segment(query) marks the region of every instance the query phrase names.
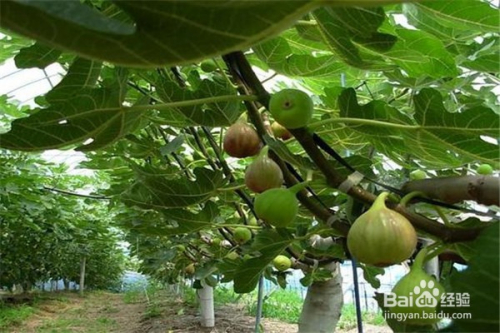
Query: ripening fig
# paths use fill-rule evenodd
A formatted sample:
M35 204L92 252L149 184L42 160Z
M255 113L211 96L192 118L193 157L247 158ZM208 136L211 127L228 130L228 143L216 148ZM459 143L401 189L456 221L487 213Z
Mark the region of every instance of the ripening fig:
M283 182L283 175L281 170L277 164L272 159L268 157L268 151L269 147L265 146L261 151L258 156L247 168L245 174L245 184L252 192L260 193L272 188L278 188L282 186Z
M204 72L209 73L213 72L218 68L217 65L214 60L210 59L206 59L201 62L200 67Z
M291 268L292 264L291 260L287 257L283 255L279 255L273 259L273 266L279 271L285 271Z
M285 141L289 139L293 136L292 135L285 127L278 123L279 122L274 121L271 125L271 129L275 137L278 138L283 139L281 140Z
M347 245L350 252L355 259L362 263L379 267L383 267L400 263L410 257L414 251L417 243L417 235L415 230L409 221L402 215L397 212L387 208L384 202L389 193L384 192L379 195L369 210L359 216L350 228L347 238Z
M269 111L277 122L286 128L293 129L304 127L308 124L312 117L314 109L314 105L310 97L305 92L295 89L284 89L271 96L269 104Z
M185 270L184 270L187 275L193 275L195 272L195 265L192 263L185 267Z
M444 287L432 276L426 273L423 269L423 262L428 249L424 248L417 256L411 268L409 273L400 279L393 288L390 295L385 295L386 299L385 303L391 313L408 314L400 318L406 319L404 323L415 325L431 325L436 323L440 320L436 314L438 306L440 303L442 295L445 291Z
M489 164L482 164L478 166L477 170L476 170L478 174L483 175L491 175L493 172L494 171L492 166Z
M234 232L233 237L234 241L239 244L243 244L247 242L251 239L252 235L251 231L247 228L243 227L237 227Z
M306 183L299 183L287 189L283 188L273 188L257 195L254 204L254 208L256 213L259 218L273 226L284 228L291 224L294 220L298 212L298 201L295 195L306 186Z
M253 128L243 121L240 120L229 127L224 137L223 146L224 151L229 155L233 157L242 158L256 155L260 151L261 145L260 139L257 133Z

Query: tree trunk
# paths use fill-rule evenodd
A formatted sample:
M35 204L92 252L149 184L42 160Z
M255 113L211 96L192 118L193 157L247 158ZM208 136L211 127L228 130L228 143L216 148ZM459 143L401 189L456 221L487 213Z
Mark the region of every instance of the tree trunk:
M80 296L83 296L84 291L85 275L86 258L84 255L81 260L80 273L80 277L79 292Z
M68 279L64 279L63 281L64 285L64 290L68 291L70 287L70 281Z
M334 332L340 317L343 304L342 279L340 272L340 265L337 263L331 263L324 268L330 269L333 275L332 279L322 282L315 282L308 288L306 297L303 306L299 321L299 333L329 333Z
M201 320L201 327L215 327L214 308L213 291L213 287L206 285L205 282L202 282L203 288L201 289L197 289L198 296L200 304Z

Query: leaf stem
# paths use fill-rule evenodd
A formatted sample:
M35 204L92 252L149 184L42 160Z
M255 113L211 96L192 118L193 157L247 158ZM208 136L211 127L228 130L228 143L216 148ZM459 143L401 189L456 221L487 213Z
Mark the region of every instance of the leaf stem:
M219 96L216 96L204 98L173 102L169 103L156 104L152 105L139 105L130 107L126 107L127 110L136 111L141 111L153 109L160 110L164 110L176 107L182 107L203 104L223 102L234 101L255 101L259 98L255 95L223 95Z

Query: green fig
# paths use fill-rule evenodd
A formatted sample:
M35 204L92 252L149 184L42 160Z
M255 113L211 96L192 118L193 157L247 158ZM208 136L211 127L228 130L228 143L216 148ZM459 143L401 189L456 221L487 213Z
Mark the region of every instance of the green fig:
M291 268L292 264L291 260L287 257L283 255L279 255L273 259L273 266L279 271L285 271Z
M379 195L369 210L359 216L350 228L347 238L347 246L352 256L357 260L362 263L379 267L384 267L400 263L410 257L416 248L417 240L417 235L415 230L406 217L386 207L385 200L388 194L384 192Z
M422 170L418 169L419 170L415 170L410 173L410 179L413 180L421 180L427 178L427 174Z
M233 251L226 254L225 258L231 260L236 260L240 257L238 253L235 251Z
M276 227L286 227L293 222L298 212L298 201L296 197L296 193L305 187L307 183L299 183L288 189L282 188L273 188L257 195L255 199L254 206L255 211L258 217L264 221Z
M200 67L204 72L209 73L214 72L218 67L214 60L210 59L205 59L207 60L202 61L200 65Z
M284 89L272 95L269 104L269 112L273 115L274 119L287 129L294 129L304 127L308 124L312 117L314 109L314 105L310 97L305 92L295 89Z
M399 280L393 288L391 294L384 296L384 305L388 308L390 312L397 314L406 314L400 318L406 319L404 323L415 325L431 325L437 323L440 319L437 315L437 310L441 300L441 296L445 291L444 287L432 276L426 273L423 269L423 263L427 250L423 249L417 256L415 261L409 273Z
M252 235L251 231L247 228L243 227L237 227L234 232L233 237L234 241L239 244L243 244L247 242L251 239Z
M492 166L489 164L483 164L479 165L476 171L478 174L483 175L491 175L493 172L494 171Z
M282 186L283 182L283 175L279 166L272 159L268 157L268 151L269 147L265 146L261 151L258 156L247 168L245 174L245 184L252 192L260 193L272 188L277 188Z

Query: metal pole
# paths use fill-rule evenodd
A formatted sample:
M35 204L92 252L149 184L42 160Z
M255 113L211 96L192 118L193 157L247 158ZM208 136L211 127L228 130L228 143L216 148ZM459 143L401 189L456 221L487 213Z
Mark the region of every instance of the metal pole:
M358 281L357 268L357 264L355 260L351 259L353 275L354 284L355 300L356 313L357 321L358 333L363 333L362 321L362 317L360 301L360 295Z
M262 315L263 298L264 290L264 278L262 274L259 279L258 288L258 294L257 305L256 314L255 329L255 333L259 333L260 331L260 323Z

